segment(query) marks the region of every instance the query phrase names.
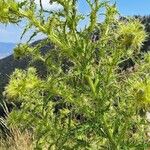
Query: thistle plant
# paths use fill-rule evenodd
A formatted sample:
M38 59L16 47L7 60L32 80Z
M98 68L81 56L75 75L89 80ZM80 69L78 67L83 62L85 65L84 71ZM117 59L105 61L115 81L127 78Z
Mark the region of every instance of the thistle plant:
M95 1L85 0L89 6L91 14L87 16L79 13L76 0L55 0L51 1L62 5L63 9L58 11L53 11L45 10L42 5L42 1L40 1L41 7L37 7L34 1L24 1L20 3L13 0L3 0L0 6L3 7L5 6L8 11L7 13L1 8L2 13L6 18L0 16L0 20L3 24L8 22L13 23L11 16L17 16L15 22L26 19L28 23L22 35L32 27L36 30L29 39L30 40L39 33L45 34L47 39L33 47L28 44L18 46L14 51L15 58L21 58L25 56L31 56L32 61L37 60L42 61L47 69L47 74L45 78L40 78L35 68L28 68L28 70L17 70L11 75L9 84L6 86L4 94L10 101L17 101L21 102L21 108L13 110L9 115L7 121L10 126L16 126L22 130L28 129L34 133L36 149L52 149L56 150L65 149L92 149L90 150L105 149L117 150L124 149L145 149L149 147L149 140L147 134L147 130L148 123L145 116L141 116L140 110L148 110L148 106L150 102L149 98L149 72L148 67L150 63L149 59L139 60L137 57L140 51L142 44L147 36L142 25L139 20L132 19L126 20L119 20L119 14L115 5L111 5L105 1L93 0ZM139 67L131 72L120 72L119 64L130 58L134 60ZM55 46L43 53L40 48L49 42ZM87 18L90 20L86 27L79 29L80 22ZM104 10L104 22L98 22L102 10ZM95 40L91 39L97 31L99 37ZM146 77L147 82L143 81ZM142 104L146 104L147 108Z

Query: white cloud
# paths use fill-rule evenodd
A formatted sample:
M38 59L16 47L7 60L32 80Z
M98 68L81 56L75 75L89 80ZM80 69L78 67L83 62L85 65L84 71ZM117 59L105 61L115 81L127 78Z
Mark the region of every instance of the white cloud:
M63 7L59 4L55 2L54 1L51 5L49 2L51 0L42 0L42 4L44 9L49 10L61 10L62 8ZM40 5L40 0L35 0L35 2L39 8ZM15 0L19 2L23 1L25 0Z
M10 25L6 26L4 25L0 25L0 42L10 42L14 43L20 38L18 34L20 31L20 29L17 29L19 28L14 25Z
M13 34L13 32L8 32L5 28L4 30L1 26L0 29L0 35L5 34Z

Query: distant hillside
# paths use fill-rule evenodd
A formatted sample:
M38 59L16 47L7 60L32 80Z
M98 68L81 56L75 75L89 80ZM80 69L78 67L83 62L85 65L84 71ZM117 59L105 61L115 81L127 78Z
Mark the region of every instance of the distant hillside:
M0 42L0 59L1 59L10 55L13 53L13 48L15 48L16 44L12 43L8 43Z
M42 75L46 74L46 69L42 63L43 62L38 61L31 64L28 62L30 62L30 58L24 58L19 60L15 60L13 56L14 55L11 55L5 58L1 59L0 60L0 96L1 98L2 91L3 91L6 84L8 83L10 74L16 69L14 68L25 69L30 65L31 66L35 66L37 69L39 75L44 76ZM46 45L41 48L41 52L46 53L44 52L48 51L52 49L52 46L49 44L47 45ZM37 41L31 44L33 46L40 43L40 42L44 40L40 40L38 41Z

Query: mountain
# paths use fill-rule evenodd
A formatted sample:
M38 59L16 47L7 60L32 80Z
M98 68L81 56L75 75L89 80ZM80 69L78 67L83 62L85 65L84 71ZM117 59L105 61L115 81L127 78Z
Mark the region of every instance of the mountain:
M0 59L1 59L8 56L12 54L14 47L15 49L16 44L14 43L8 43L0 42Z
M37 61L33 63L30 63L30 58L24 57L26 58L20 59L18 60L14 59L13 55L10 55L2 59L0 59L0 97L2 96L2 92L4 89L4 88L8 82L9 81L9 77L16 68L21 69L25 69L29 66L33 66L37 68L37 73L38 71L39 76L44 77L42 76L46 75L46 69L41 61ZM53 46L50 44L48 44L40 48L40 50L43 54L47 52L52 49ZM34 46L38 44L44 40L39 40L34 42L30 45L33 46ZM10 52L11 54L11 51Z

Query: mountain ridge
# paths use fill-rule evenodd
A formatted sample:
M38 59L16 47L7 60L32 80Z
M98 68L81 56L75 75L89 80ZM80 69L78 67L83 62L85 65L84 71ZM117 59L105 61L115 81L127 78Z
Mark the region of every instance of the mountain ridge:
M2 91L4 91L4 87L8 84L9 78L12 73L15 69L25 69L29 66L33 66L36 67L37 71L39 76L44 76L46 73L46 69L44 65L43 66L43 62L39 61L35 61L35 62L30 64L30 60L32 60L28 57L25 57L21 59L15 59L13 55L13 54L10 55L2 59L0 59L0 98L2 95ZM52 49L53 45L49 43L49 44L45 45L39 49L41 50L39 51L43 52L43 54L48 51ZM44 40L44 39L40 40L34 42L29 45L34 46L38 44Z

